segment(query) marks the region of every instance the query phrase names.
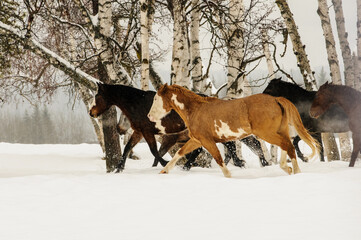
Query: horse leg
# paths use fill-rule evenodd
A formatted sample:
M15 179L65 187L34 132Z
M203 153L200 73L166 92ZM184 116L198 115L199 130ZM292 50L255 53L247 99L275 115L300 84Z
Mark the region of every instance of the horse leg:
M160 157L163 157L173 145L175 145L178 139L178 136L176 135L163 135L162 138L162 143L160 147L158 152ZM158 163L159 159L155 158L152 166L154 167L158 165Z
M122 155L122 160L118 163L117 167L116 172L120 172L120 171L124 170L126 160L128 156L128 155L135 145L141 140L143 136L141 132L135 131L134 131L126 145L124 149L123 156Z
M325 161L324 156L324 151L322 139L321 133L315 133L310 135L313 137L314 137L314 139L318 141L320 146L320 161L323 162Z
M355 163L356 160L359 153L361 149L361 134L358 134L353 132L352 134L353 142L353 149L350 162L349 165L349 167L354 167Z
M174 156L170 162L162 169L160 173L164 174L169 173L169 172L175 165L180 158L184 155L196 149L201 147L201 145L196 141L192 139L191 139L187 141L184 146L181 147Z
M217 163L220 167L225 177L229 178L231 177L231 173L230 172L223 161L223 160L218 148L217 147L215 142L210 140L204 140L200 143L206 148L216 161Z
M151 151L156 160L155 162L154 160L153 166L153 168L155 163L156 165L158 161L160 162L162 166L165 166L168 162L169 161L165 161L162 157L161 158L157 149L157 146L154 134L150 133L143 133L144 138L146 141Z
M295 148L297 155L303 162L308 162L308 160L303 154L300 150L299 147L299 145L298 145L301 139L299 135L298 135L294 138L293 143L293 144Z
M231 141L222 143L227 149L228 151L226 152L224 162L226 166L232 156L233 160L234 165L243 168L241 167L245 167L245 161L238 158L237 154L236 153L236 144L234 141Z
M249 136L240 140L251 149L251 151L259 157L261 165L264 167L265 166L269 166L269 164L265 158L260 142L253 136Z
M187 162L184 164L183 169L188 171L189 170L190 170L192 166L196 166L195 159L196 161L196 159L202 151L202 148L200 147L188 154L186 154Z

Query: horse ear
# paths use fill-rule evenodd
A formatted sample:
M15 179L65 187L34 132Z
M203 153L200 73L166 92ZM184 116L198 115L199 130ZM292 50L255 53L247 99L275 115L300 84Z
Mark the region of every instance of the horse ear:
M166 90L168 86L168 84L167 83L163 84L159 89L159 92L162 93L164 93Z

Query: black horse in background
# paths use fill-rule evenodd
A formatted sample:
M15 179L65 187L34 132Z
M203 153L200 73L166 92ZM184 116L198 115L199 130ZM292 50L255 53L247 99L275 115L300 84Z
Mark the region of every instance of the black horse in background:
M128 119L132 128L134 131L124 149L122 158L117 167L117 172L121 171L125 168L125 163L129 153L138 142L144 137L152 153L155 158L153 166L157 166L159 161L163 167L168 163L162 158L174 144L178 143L183 144L189 140L188 132L183 121L175 111L172 111L159 122L155 123L150 121L147 116L153 102L156 92L152 91L145 91L128 86L103 84L98 83L98 91L95 97L95 104L90 110L89 114L93 117L97 117L114 105L120 108L123 113ZM260 148L258 140L253 137L249 137L249 139L244 140L245 144L253 144L249 147L260 157L261 164L267 163ZM230 151L235 165L242 167L244 166L244 161L239 159L235 152L235 143L229 142L224 144ZM186 163L185 168L188 169L192 166L201 149L197 149L188 155L188 163ZM162 135L163 141L158 152L155 135Z
M340 133L350 131L349 126L349 119L343 109L336 105L334 105L327 110L322 116L316 119L311 117L309 113L313 101L314 101L317 91L308 91L293 83L285 82L279 78L271 80L269 84L263 92L264 93L277 97L281 96L286 98L294 104L298 110L305 128L309 130L311 135L320 143L321 148L320 153L321 157L321 161L324 161L324 151L322 143L321 133L325 132ZM298 135L294 140L293 143L296 149L297 154L304 162L306 159L301 152L298 146L300 139Z

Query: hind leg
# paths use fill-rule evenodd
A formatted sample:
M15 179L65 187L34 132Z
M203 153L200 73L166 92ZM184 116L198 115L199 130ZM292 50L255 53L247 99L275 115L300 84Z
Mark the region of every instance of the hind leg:
M300 140L302 139L297 135L294 139L293 142L293 144L295 148L297 155L303 162L308 162L308 160L303 154L300 150L299 148L299 144L298 146Z
M162 157L161 158L157 149L157 146L154 134L150 133L143 133L144 138L146 141L152 153L156 160L153 165L159 161L163 167L164 166L168 163L168 161L165 161Z
M349 165L349 167L354 167L355 163L356 160L359 153L361 149L361 134L358 134L352 133L353 143L353 149L350 162Z
M269 166L269 164L265 158L261 145L261 143L253 136L249 136L240 140L250 148L252 152L256 154L259 158L260 162L263 167L265 166Z
M200 147L188 154L186 154L187 162L184 164L183 169L188 171L189 170L193 167L191 166L197 166L197 164L195 162L196 159L202 151L202 148Z
M243 168L241 167L245 167L245 161L238 158L236 151L236 144L234 141L230 141L228 142L222 143L227 149L227 151L225 155L225 159L224 161L225 165L227 165L231 157L233 158L234 165Z
M185 145L180 148L169 163L162 169L160 173L164 174L169 173L170 170L173 169L178 160L183 156L188 153L202 146L196 141L192 139L189 139L185 144Z

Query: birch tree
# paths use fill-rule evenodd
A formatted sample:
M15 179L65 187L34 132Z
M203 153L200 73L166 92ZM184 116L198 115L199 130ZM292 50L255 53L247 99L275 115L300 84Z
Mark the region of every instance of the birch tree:
M204 92L205 84L203 80L202 71L202 61L200 53L199 29L200 27L200 0L192 0L191 5L191 12L190 33L190 37L191 59L191 80L193 84L193 90L197 92Z
M357 51L356 66L357 66L355 82L355 86L360 92L361 90L361 0L357 0Z
M174 0L172 12L173 12L173 50L172 55L171 78L171 83L179 85L190 89L190 77L189 73L190 67L190 62L188 40L188 35L186 13L186 0Z
M305 49L305 45L302 43L300 34L299 34L297 26L294 20L293 15L286 0L276 0L276 3L280 10L281 14L284 19L285 24L292 42L293 48L294 53L297 59L297 63L304 80L305 86L307 90L317 90L317 85L314 73L311 69L309 61Z
M344 70L345 84L348 86L353 87L355 82L355 74L349 43L347 38L348 34L345 27L345 22L342 5L342 0L332 0L335 12L336 23L338 36L340 44L341 50L344 66Z
M342 83L340 70L339 65L338 58L335 45L335 42L330 21L329 13L328 9L327 0L318 0L318 4L319 4L317 12L320 17L323 31L325 39L327 53L328 57L328 61L331 73L331 78L334 83L341 85ZM341 150L342 158L343 160L350 158L351 149L350 146L350 142L347 134L339 134Z

